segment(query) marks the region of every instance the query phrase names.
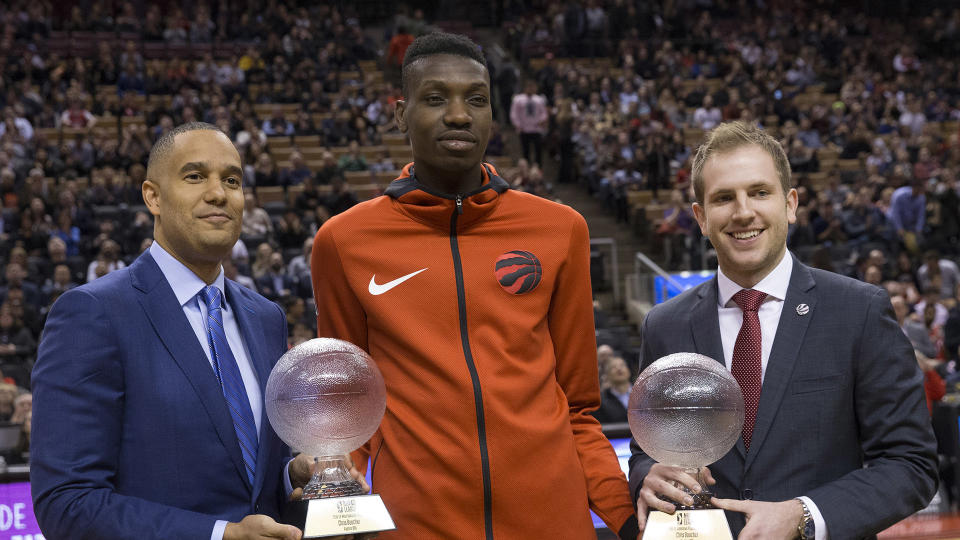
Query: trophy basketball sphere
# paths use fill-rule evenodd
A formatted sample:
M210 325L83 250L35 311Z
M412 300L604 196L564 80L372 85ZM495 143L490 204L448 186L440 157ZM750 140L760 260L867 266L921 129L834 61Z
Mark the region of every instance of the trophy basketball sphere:
M636 441L644 452L659 463L684 468L701 482L700 494L690 493L695 502L690 506L677 505L678 511L689 511L690 522L704 522L707 514L698 511L711 512L714 519L718 515L726 534L719 532L714 536L700 536L700 538L730 538L730 532L721 510L712 510L709 501L711 494L700 477L699 469L720 459L734 446L740 436L744 420L744 403L740 386L722 363L703 355L692 353L677 353L660 358L645 369L638 377L631 392L628 407L628 418L631 431ZM674 538L670 535L657 535L656 538ZM648 539L652 537L647 530L643 538Z
M366 497L361 484L350 475L343 456L361 446L375 433L384 414L386 405L386 390L380 371L367 353L349 342L330 338L316 338L303 343L291 349L280 358L270 374L265 390L265 408L271 425L279 437L293 449L315 457L315 472L303 491L303 500L313 504L322 499L347 498L354 502L345 504L343 499L334 510L333 523L352 521L365 516L352 516L345 519L343 513L363 513L362 507L369 504L378 504L384 514L389 517L378 496ZM335 529L310 527L313 508L330 506L308 504L306 508L295 512L305 514L305 538L394 528L391 520L388 527ZM299 517L293 517L294 524L299 524ZM377 503L370 503L369 498L375 498Z

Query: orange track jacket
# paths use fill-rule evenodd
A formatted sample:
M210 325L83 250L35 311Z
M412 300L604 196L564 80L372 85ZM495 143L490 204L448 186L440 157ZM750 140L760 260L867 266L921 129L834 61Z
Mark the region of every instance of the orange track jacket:
M638 528L627 484L612 448L590 412L600 405L589 269L589 239L586 223L574 209L510 189L491 166L484 165L484 185L475 192L453 197L430 191L416 181L410 163L382 196L360 204L328 221L318 231L312 252L313 285L318 311L318 335L348 340L368 351L382 372L387 386L387 410L377 433L354 457L359 464L371 457L373 490L381 495L398 528L380 537L414 539L596 539L588 507L623 537L635 540Z

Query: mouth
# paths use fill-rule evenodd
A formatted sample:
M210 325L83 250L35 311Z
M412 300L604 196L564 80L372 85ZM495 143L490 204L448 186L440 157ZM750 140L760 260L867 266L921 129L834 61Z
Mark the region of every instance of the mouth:
M744 241L748 241L753 239L759 236L763 231L763 229L750 229L752 230L740 231L726 233L736 240Z
M473 134L465 131L446 132L437 139L441 147L451 151L464 151L469 150L477 145L477 139Z
M223 223L231 221L232 219L228 214L224 213L213 213L200 216L200 219L208 222L217 223Z

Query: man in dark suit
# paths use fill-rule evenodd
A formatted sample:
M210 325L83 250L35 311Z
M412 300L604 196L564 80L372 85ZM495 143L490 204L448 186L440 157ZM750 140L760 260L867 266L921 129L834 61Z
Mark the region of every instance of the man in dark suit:
M270 257L268 271L255 280L257 288L261 295L273 301L277 301L282 297L287 296L293 293L297 292L298 286L297 280L286 272L282 253L278 252L274 252Z
M174 539L301 538L298 529L273 521L286 495L309 478L309 462L305 456L289 462L289 451L272 430L264 414L263 393L272 366L286 350L286 322L281 308L224 277L221 264L239 237L243 210L241 158L227 137L213 125L194 123L178 127L160 139L152 150L142 198L155 218L154 245L130 266L63 294L51 310L33 375L34 409L31 482L35 508L40 526L48 538L119 539Z
M925 404L921 375L911 346L897 325L887 294L880 288L802 265L785 250L787 226L795 220L798 193L791 187L788 159L777 141L757 128L737 121L714 129L696 155L692 174L697 202L692 206L701 229L716 249L719 264L718 277L650 311L643 324L642 368L671 352L699 352L726 364L744 391L747 419L738 444L705 472L706 482L714 485L715 505L726 510L731 529L740 539L811 538L836 540L869 537L926 505L936 490L936 448ZM673 485L674 481L698 492L698 481L681 469L655 463L634 444L630 465L630 482L642 524L649 509L673 512L674 505L658 498L659 494L689 504L689 496Z

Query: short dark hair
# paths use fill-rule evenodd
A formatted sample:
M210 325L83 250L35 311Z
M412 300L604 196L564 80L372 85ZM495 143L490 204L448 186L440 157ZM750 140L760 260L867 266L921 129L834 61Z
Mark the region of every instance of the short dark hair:
M404 98L408 97L408 91L411 74L411 65L421 58L434 55L446 54L459 56L475 60L487 68L486 59L479 45L464 35L441 32L433 32L416 38L407 49L403 60L401 78L401 88Z
M220 128L215 125L204 122L189 122L175 127L158 139L151 149L148 160L147 169L147 179L154 180L154 175L156 171L154 169L160 161L168 155L173 147L176 136L190 131L203 130L217 131L226 135Z

